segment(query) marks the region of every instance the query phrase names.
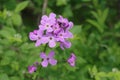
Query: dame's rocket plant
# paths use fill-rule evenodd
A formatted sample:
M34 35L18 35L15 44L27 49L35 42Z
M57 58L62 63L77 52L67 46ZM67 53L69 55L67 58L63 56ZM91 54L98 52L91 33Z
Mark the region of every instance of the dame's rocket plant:
M64 18L61 16L60 15L57 19L56 16L56 14L52 13L50 13L49 16L45 15L42 16L39 26L39 28L35 30L34 31L29 33L29 37L31 41L35 41L35 46L37 47L43 44L49 44L47 45L51 48L54 48L58 42L60 45L60 47L63 51L66 48L70 48L71 46L71 42L67 39L72 38L73 38L73 34L70 31L70 30L73 26L73 22L69 21L67 20L69 19ZM54 58L55 52L53 51L51 51L47 56L44 50L43 52L40 53L40 58L42 58L41 66L43 67L47 67L49 65L47 64L56 65L58 61L55 59ZM65 61L71 66L75 66L76 57L74 53L72 53L70 57L69 56L68 60ZM33 65L28 67L28 72L30 73L34 73L32 72L36 71L38 66Z

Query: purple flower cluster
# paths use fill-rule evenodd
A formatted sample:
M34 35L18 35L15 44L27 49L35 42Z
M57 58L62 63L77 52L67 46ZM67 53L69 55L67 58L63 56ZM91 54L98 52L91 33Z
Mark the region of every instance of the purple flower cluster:
M70 30L73 26L73 24L70 20L69 22L68 19L64 18L61 16L60 15L57 19L56 16L56 14L52 13L51 12L49 16L43 15L40 22L39 27L39 29L35 30L34 31L29 33L29 36L30 40L35 41L36 41L35 45L36 47L41 45L42 44L48 44L49 47L52 48L56 46L56 43L59 43L61 48L62 49L66 48L70 48L71 46L71 42L68 41L68 39L73 37L73 35L70 31ZM48 65L49 64L53 66L57 64L58 61L55 59L54 58L55 52L53 51L51 51L47 56L45 52L40 53L40 58L42 58L42 62L40 62L40 65L38 62L33 65L28 67L28 70L30 74L36 71L38 66L41 65L43 67L47 67ZM69 63L70 66L75 66L76 57L74 53L73 52L69 58L68 58L66 62Z
M62 49L66 48L70 48L71 46L71 44L68 40L68 39L73 37L72 33L69 31L73 26L73 23L68 21L68 19L64 18L61 16L58 17L60 18L56 18L56 14L52 13L48 16L44 15L43 15L40 22L39 29L37 30L32 31L34 32L30 32L29 36L30 40L35 41L36 41L35 46L41 46L39 45L48 43L49 47L53 48L54 47L55 47L57 42L61 43L60 44L60 46Z

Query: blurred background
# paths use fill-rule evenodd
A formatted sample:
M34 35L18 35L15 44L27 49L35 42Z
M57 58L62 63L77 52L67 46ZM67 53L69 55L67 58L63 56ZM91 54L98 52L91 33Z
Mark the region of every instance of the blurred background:
M120 70L119 72L120 66L120 0L26 0L0 0L0 80L120 80ZM74 38L70 40L72 43L72 47L63 51L64 50L61 50L59 46L57 46L52 50L55 50L56 54L55 58L58 60L65 59L67 59L71 53L72 52L76 53L77 58L76 65L75 67L71 67L66 63L62 63L58 64L55 66L50 66L46 68L42 68L39 72L38 70L37 73L29 74L27 70L27 67L37 61L40 62L41 60L39 56L39 54L43 49L44 45L37 47L34 46L34 42L30 41L28 37L30 31L34 31L33 30L38 28L39 20L40 22L41 16L46 12L47 15L52 12L56 13L57 15L61 15L67 18L74 23L74 28L70 31L74 34ZM47 49L47 53L48 52L52 49ZM43 7L44 3L47 6ZM38 75L37 79L34 78Z

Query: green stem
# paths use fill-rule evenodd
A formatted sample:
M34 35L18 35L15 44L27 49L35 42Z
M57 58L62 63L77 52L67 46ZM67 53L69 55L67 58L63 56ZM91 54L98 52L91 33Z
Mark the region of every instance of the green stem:
M35 78L35 80L38 80L40 78L38 72ZM43 52L47 52L46 51L48 44L45 44L45 46ZM38 69L39 72L42 67L41 64Z
M48 44L46 44L44 48L43 52L47 52L46 51Z

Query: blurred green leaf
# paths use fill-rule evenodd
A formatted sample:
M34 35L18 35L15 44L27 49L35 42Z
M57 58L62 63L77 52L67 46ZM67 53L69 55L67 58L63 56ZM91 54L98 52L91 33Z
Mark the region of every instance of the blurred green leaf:
M3 73L4 74L0 74L0 80L9 80L9 79L8 75Z
M102 15L103 13L102 17L101 17L103 22L105 22L108 15L109 9L107 8L103 11Z
M18 71L19 69L19 63L15 61L14 60L11 64L12 69Z
M1 60L0 65L5 66L3 65L8 65L10 62L11 58L10 57L6 57L6 56Z
M15 9L15 12L19 12L26 8L29 3L29 1L26 1L19 3Z
M97 21L89 19L86 21L88 22L98 29L98 31L102 33L103 31L103 27L99 25Z
M67 4L67 0L57 0L56 5L59 6L66 5Z
M66 6L64 9L63 16L68 17L72 17L73 15L73 13L70 5Z
M16 26L20 26L22 23L22 19L20 15L16 13L15 12L13 16L12 14L12 18L11 18L14 25Z
M16 77L11 77L10 80L22 80L20 78L15 76Z

